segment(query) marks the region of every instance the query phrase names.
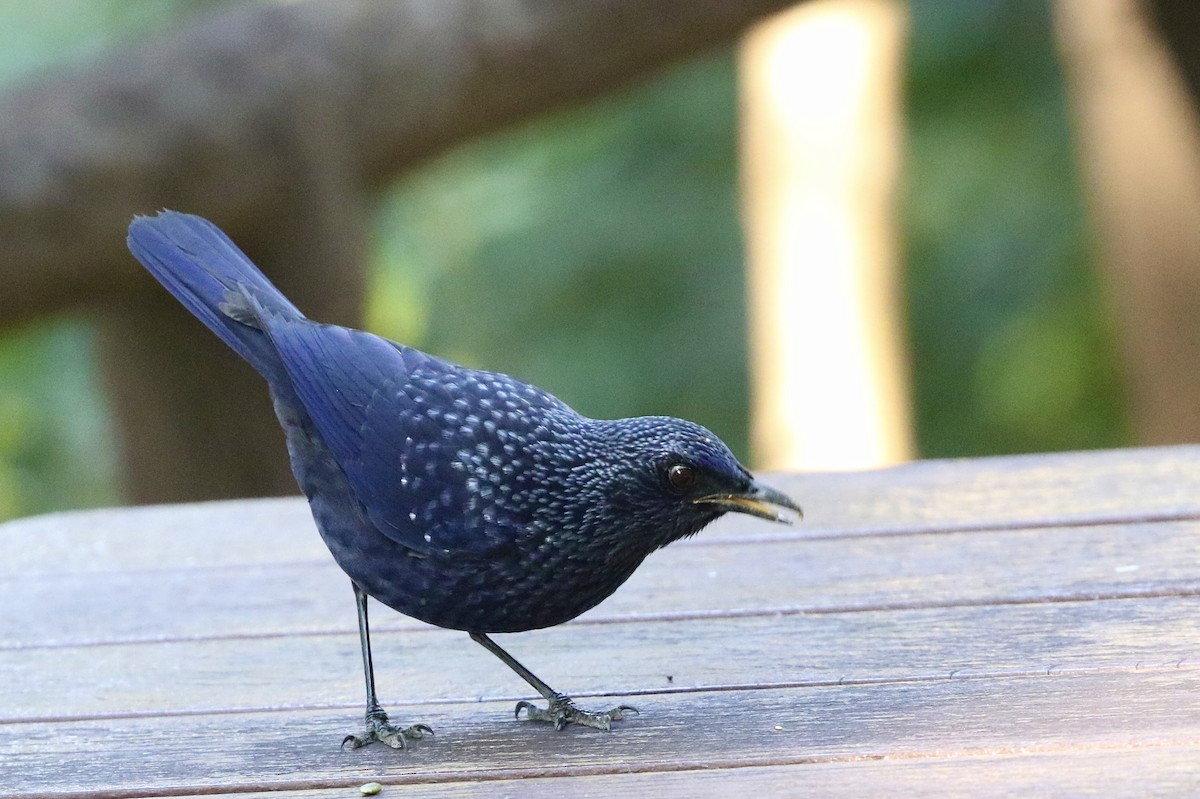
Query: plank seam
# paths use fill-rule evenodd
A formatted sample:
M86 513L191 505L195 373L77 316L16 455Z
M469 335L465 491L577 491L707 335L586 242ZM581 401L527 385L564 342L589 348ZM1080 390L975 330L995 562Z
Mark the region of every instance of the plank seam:
M1186 658L1176 658L1166 662L1147 664L1139 662L1121 666L1061 666L1054 664L1039 668L984 671L953 670L943 673L914 674L891 677L842 677L834 679L785 681L736 684L720 684L622 689L618 691L573 691L572 698L664 696L704 693L722 693L765 690L805 690L831 688L923 684L949 682L1051 678L1113 674L1151 674L1163 672L1200 672L1200 661L1191 664ZM39 724L54 724L186 717L359 709L362 703L311 703L288 705L240 706L208 708L182 708L170 710L139 710L84 714L0 718L0 725ZM495 696L426 698L422 699L392 699L381 702L388 707L410 707L497 703L512 703L522 699L530 699L530 695L503 695Z
M879 612L883 613L1002 606L1050 605L1091 602L1200 597L1200 581L1189 580L1164 584L1137 585L1102 591L1074 591L958 599L816 605L787 605L752 608L705 609L681 611L661 611L604 616L598 615L570 621L560 627L638 623L668 623L725 619L770 618L802 615L817 616ZM345 627L282 631L268 631L182 636L158 636L28 643L0 643L0 652L9 651L154 645L226 641L339 636L358 636L357 629ZM372 625L372 635L386 635L445 632L443 628L431 626L389 625L385 623Z
M1167 523L1186 521L1200 521L1200 508L1176 508L1167 510L1133 513L1102 513L1060 517L1048 516L1001 520L934 522L899 525L877 525L851 529L810 526L806 529L765 533L707 535L677 543L675 547L720 547L756 544L900 537L930 535L945 535L1051 529ZM334 565L328 556L282 561L262 561L179 566L44 572L26 571L1 575L19 579L53 579L66 575L137 575L215 571L270 569L281 567L313 567Z

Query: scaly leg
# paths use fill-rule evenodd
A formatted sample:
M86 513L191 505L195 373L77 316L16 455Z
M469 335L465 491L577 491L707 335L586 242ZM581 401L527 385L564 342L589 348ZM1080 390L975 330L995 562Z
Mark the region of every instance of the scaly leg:
M515 715L519 718L521 710L525 710L527 720L552 722L557 730L561 730L569 724L579 724L607 731L611 729L612 722L621 721L626 713L638 713L637 709L628 705L620 705L606 712L590 712L577 707L567 695L556 692L483 633L470 633L470 637L500 659L542 695L549 703L544 710L525 700L516 703Z
M366 686L366 730L364 735L347 735L341 745L350 744L353 750L378 741L398 750L406 748L409 740L416 740L433 734L433 730L425 724L418 724L402 729L390 724L386 713L377 700L373 674L373 667L370 644L367 608L367 594L352 580L356 603Z

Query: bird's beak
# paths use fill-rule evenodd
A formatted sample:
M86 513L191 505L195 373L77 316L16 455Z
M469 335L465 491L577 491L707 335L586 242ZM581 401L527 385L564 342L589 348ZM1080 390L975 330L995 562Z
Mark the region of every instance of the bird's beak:
M772 488L755 482L745 492L736 494L712 494L693 500L695 504L712 504L724 511L742 513L785 524L792 524L794 520L791 515L782 512L777 508L783 508L793 511L799 519L803 519L803 512L800 506L788 496Z

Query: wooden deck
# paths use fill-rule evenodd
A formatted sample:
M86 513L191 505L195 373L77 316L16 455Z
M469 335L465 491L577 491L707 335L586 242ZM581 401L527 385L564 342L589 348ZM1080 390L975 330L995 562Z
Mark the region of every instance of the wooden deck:
M557 688L599 707L625 698L643 711L610 733L513 721L513 703L530 692L508 669L462 634L434 629L375 606L376 673L383 700L397 721L430 723L438 734L409 751L339 749L341 736L358 728L362 711L361 673L351 590L324 550L300 500L271 500L63 514L0 525L0 792L5 796L187 796L356 797L363 782L383 782L383 797L673 795L1198 796L1200 789L1200 447L921 463L881 472L778 478L807 508L805 524L789 529L736 517L654 555L617 595L573 624L496 639Z

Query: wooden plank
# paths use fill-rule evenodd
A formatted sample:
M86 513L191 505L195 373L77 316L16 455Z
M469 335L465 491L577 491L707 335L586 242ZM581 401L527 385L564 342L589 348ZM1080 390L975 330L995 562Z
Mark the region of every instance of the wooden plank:
M793 541L684 541L652 556L621 590L579 621L593 623L666 614L716 613L728 609L803 608L813 612L917 604L929 605L1019 601L1064 597L1197 589L1196 541L1200 536L1200 521L962 533L949 540L938 534ZM189 568L16 576L0 581L0 650L17 647L225 636L356 631L353 602L346 578L327 556L321 561L227 568ZM423 624L381 608L373 616L378 631L425 628ZM202 538L178 537L175 548L183 560L196 559L207 547Z
M1195 518L1200 514L1200 446L1186 446L1074 453L1055 453L975 459L918 461L891 468L857 473L797 475L779 482L798 497L806 512L805 528L810 531L879 532L933 528L985 528L1005 525L1052 526L1067 520L1093 521L1106 519L1135 520L1165 516Z
M428 782L420 784L420 795L429 799L483 799L520 796L524 799L556 799L560 797L667 796L707 797L816 795L824 797L864 797L909 796L987 799L1040 796L1095 796L1102 785L1105 795L1192 799L1200 782L1200 744L1165 744L1130 747L1115 746L1054 748L1022 747L1008 750L844 760L817 760L796 764L709 769L596 774L574 773L567 778L539 776L481 781ZM239 799L327 799L331 796L356 796L352 786L332 795L330 789L239 793ZM403 795L406 785L387 784L379 799Z
M1015 752L1175 747L1188 752L1200 744L1200 669L1184 668L1131 674L1102 673L858 686L692 693L668 696L663 711L632 719L612 734L572 729L559 733L546 725L526 725L506 719L507 707L482 704L428 706L419 714L444 732L404 753L373 747L353 752L337 749L346 720L330 710L239 715L234 726L228 714L200 715L184 719L129 719L25 726L21 735L0 737L0 783L15 797L45 796L74 790L95 797L282 789L351 788L369 780L401 784L686 770L788 765L800 770L812 763L855 763L865 759L896 758L904 762ZM468 729L460 722L477 719Z
M906 681L986 673L1023 673L1095 668L1132 670L1167 663L1200 663L1200 597L1026 605L976 606L813 615L799 614L568 626L496 638L519 659L557 688L578 696L606 693L630 697L697 686L810 685L854 681ZM117 714L162 715L214 710L338 706L352 719L363 700L357 634L337 634L7 651L0 654L0 725L28 719L84 718ZM395 707L428 702L528 696L529 690L514 674L461 633L429 628L424 632L386 633L374 637L377 682L384 702Z
M710 541L750 536L794 538L834 534L869 534L1005 526L1052 526L1065 520L1078 522L1167 518L1200 518L1200 445L1144 449L961 460L922 461L872 472L772 476L769 480L793 494L806 508L806 520L796 533L777 535L780 529L745 517L726 517L703 534ZM167 566L220 567L300 561L324 561L328 556L316 534L302 498L286 498L52 514L0 524L0 537L21 539L28 546L12 547L0 564L0 575L64 574L163 568ZM177 549L180 539L205 542L183 556Z
M15 520L0 525L0 539L22 542L21 547L13 547L0 562L0 576L87 574L160 569L164 567L222 568L296 561L323 561L330 557L317 533L305 500L291 497L65 512Z
M130 796L151 792L348 791L372 777L460 791L480 778L520 790L513 780L558 775L618 781L627 770L658 780L685 768L749 774L748 767L783 773L820 767L864 774L879 758L971 773L970 763L988 757L1058 756L1079 764L1096 752L1128 752L1135 770L1145 750L1188 756L1200 742L1200 576L1193 551L1200 520L1200 448L925 464L863 475L805 475L792 490L808 504L810 521L793 532L738 518L655 556L612 600L579 622L502 641L554 686L582 695L619 691L648 711L609 736L582 729L562 732L511 722L511 700L528 689L462 634L432 629L389 613L376 613L379 687L399 718L433 722L440 735L412 752L340 752L335 743L360 714L360 671L350 598L299 501L276 500L49 517L0 526L11 556L0 567L0 791Z

